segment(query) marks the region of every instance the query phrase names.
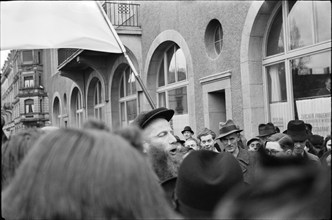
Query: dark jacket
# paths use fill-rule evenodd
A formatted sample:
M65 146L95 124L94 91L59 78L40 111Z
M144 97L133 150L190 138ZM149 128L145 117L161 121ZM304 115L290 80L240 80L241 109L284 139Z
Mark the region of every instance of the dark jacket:
M250 185L251 184L252 184L255 179L256 175L256 171L258 163L257 158L257 154L258 153L249 151L240 147L239 148L239 154L237 155L237 159L239 163L242 170L244 181L246 183Z

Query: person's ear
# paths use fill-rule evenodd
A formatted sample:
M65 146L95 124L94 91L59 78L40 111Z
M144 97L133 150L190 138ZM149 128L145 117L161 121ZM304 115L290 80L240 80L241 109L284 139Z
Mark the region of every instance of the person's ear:
M285 151L286 155L290 156L288 155L292 155L292 150L288 149Z
M143 153L147 153L149 149L149 145L145 140L143 143Z

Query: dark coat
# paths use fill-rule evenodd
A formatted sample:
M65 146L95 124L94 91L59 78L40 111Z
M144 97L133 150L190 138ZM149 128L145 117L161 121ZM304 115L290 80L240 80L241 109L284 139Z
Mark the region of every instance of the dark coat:
M237 155L237 159L239 163L242 170L244 181L245 183L249 184L249 185L253 183L257 174L256 173L257 167L258 165L257 161L258 162L257 154L258 153L249 151L240 147L239 148L239 154Z

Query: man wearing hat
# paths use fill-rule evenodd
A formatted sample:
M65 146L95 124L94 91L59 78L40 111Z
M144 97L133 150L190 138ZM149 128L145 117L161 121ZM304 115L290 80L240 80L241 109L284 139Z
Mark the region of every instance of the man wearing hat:
M232 154L238 161L241 167L244 179L247 184L251 184L255 178L255 172L257 164L257 159L256 152L249 151L240 147L241 143L240 133L242 130L237 127L232 120L228 120L224 123L220 123L220 135L216 138L220 140L221 144L221 148L225 151Z
M287 134L292 138L294 142L294 146L293 155L298 157L302 157L308 161L309 162L316 165L321 165L319 158L317 156L305 151L304 149L309 138L307 132L306 127L304 121L300 120L292 120L288 122L287 129Z
M216 206L221 199L227 194L229 194L234 188L238 189L244 186L242 171L236 159L230 154L225 152L219 153L206 150L200 150L198 151L194 151L187 156L180 167L175 189L176 210L182 214L187 219L211 219Z
M185 139L186 140L194 135L194 130L193 132L190 126L185 126L182 132L181 130L181 132L183 135Z
M164 107L159 108L148 111L142 112L136 117L131 125L137 126L143 130L143 145L144 151L147 155L151 163L154 170L158 177L160 182L164 181L177 176L178 169L182 161L183 157L186 152L182 151L178 146L177 140L172 133L172 129L169 122L172 118L175 112L171 109L168 109Z
M276 129L274 125L270 122L266 124L260 124L258 127L259 135L256 137L259 137L263 145L266 142L267 138L276 133Z

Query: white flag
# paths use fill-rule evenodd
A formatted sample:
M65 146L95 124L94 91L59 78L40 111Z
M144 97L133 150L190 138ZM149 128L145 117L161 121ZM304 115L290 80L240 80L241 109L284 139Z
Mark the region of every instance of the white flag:
M69 48L75 48L116 53L122 53L118 36L105 14L101 6L96 1L10 1L6 2L0 2L0 35L0 50L23 49Z

